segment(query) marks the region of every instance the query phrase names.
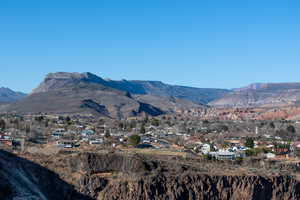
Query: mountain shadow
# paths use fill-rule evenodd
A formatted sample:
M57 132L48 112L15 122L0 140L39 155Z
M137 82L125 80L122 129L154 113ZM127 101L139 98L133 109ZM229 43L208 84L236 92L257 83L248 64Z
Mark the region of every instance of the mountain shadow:
M65 200L91 200L91 198L80 193L75 190L74 186L71 185L60 179L58 175L55 173L33 162L17 156L9 152L0 149L0 196L2 200L24 199L25 200L29 199L50 200L64 199Z

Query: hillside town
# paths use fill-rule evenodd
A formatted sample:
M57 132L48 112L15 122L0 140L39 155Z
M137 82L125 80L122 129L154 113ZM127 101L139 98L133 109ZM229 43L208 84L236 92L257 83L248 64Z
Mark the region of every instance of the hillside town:
M44 115L12 115L2 115L0 122L0 142L1 148L10 149L17 151L30 151L34 149L42 151L52 150L87 151L95 151L103 149L126 150L141 150L150 149L154 152L182 152L210 160L241 160L247 157L260 157L265 159L284 160L298 160L300 155L300 122L283 120L273 121L258 121L254 120L242 121L216 121L200 120L197 118L189 118L179 115L172 115L157 117L136 117L123 120L116 120L104 118L96 118L92 116L66 116Z

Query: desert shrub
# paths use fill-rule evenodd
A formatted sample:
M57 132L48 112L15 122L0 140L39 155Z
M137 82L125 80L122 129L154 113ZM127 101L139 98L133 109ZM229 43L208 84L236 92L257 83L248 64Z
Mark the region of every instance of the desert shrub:
M295 133L296 131L294 126L291 125L287 127L287 131L291 133Z

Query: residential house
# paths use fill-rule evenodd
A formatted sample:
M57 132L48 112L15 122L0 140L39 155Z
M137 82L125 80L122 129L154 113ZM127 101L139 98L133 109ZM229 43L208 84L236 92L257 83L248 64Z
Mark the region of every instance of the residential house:
M221 151L217 152L209 152L209 155L213 158L217 160L235 160L237 156L238 155L234 152L224 151Z
M81 134L84 138L85 137L90 136L95 134L96 133L92 130L88 129L84 130L81 132Z

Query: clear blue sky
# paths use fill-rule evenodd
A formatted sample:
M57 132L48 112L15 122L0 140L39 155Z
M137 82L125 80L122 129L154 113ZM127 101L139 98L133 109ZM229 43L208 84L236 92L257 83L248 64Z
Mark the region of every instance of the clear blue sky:
M300 81L300 0L294 0L117 0L25 0L0 0L0 65L1 69L0 85L24 92L29 92L41 82L47 73L59 71L82 72L90 71L104 78L123 79L161 80L167 83L203 87L233 88L243 86L253 82L279 82Z

